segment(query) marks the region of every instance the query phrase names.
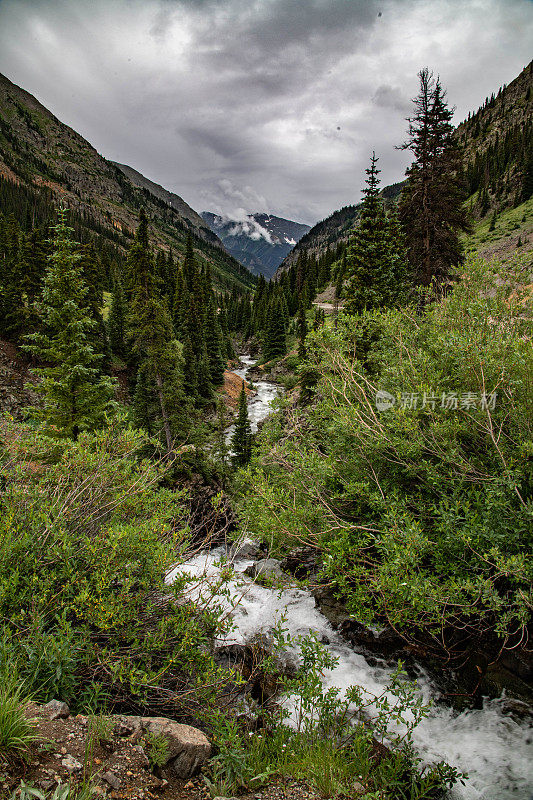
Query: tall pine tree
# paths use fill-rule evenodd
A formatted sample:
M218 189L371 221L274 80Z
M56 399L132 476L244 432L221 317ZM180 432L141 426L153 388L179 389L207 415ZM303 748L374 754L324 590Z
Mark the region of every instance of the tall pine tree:
M101 375L98 366L102 359L102 354L94 351L92 334L96 324L88 297L89 291L82 274L81 257L71 237L72 229L67 226L65 209L59 209L57 225L53 227L53 250L43 286L42 297L36 307L44 331L29 335L23 348L50 365L33 370L42 379L35 389L43 396L43 407L34 409L34 415L43 422L48 433L55 436L77 438L81 431L94 429L104 424L106 414L112 410L115 384L109 377Z
M453 267L461 263L463 257L459 234L470 230L467 213L462 204L467 196L466 184L463 178L461 153L453 131L451 121L454 110L447 106L445 93L438 78L434 79L429 69L425 68L419 72L420 86L419 94L414 101L415 107L414 116L409 118L408 140L400 148L411 150L414 156L414 162L406 171L407 179L399 203L399 217L406 234L408 257L416 282L424 286L438 285L446 281L451 275Z
M366 172L367 176L362 205L359 225L355 230L349 246L346 261L346 274L347 280L345 309L352 314L359 313L366 309L376 308L398 304L405 297L407 276L406 259L403 242L396 220L391 223L385 212L383 201L379 195L379 170L377 166L378 159L373 152L370 165Z
M231 442L231 446L233 453L233 464L237 467L244 467L249 461L251 456L252 438L251 426L248 417L248 411L245 384L243 379L241 390L239 397L238 416Z

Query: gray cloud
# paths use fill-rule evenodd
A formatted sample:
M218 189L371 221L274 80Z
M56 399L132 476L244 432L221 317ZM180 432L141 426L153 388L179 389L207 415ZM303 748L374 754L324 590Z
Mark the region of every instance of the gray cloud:
M345 204L358 201L370 152L378 152L384 184L402 179L408 155L393 148L403 140L410 98L417 92L417 71L426 64L441 76L459 120L501 84L509 82L529 59L533 24L531 0L311 0L90 0L0 0L0 71L32 93L65 122L75 128L108 157L128 164L181 195L197 210L209 209L240 222L251 212L266 211L312 223Z

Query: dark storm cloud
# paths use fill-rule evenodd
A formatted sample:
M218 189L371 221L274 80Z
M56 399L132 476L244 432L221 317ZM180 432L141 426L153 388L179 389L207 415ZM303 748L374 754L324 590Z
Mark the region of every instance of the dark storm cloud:
M410 98L417 92L417 70L427 64L440 74L460 119L502 83L511 81L528 59L533 20L530 0L209 0L11 0L0 0L0 70L35 95L57 115L87 138L106 156L131 165L184 197L194 208L215 210L239 221L249 212L266 210L312 223L338 207L357 201L371 150L378 152L384 183L401 179L407 156L393 147L403 140Z

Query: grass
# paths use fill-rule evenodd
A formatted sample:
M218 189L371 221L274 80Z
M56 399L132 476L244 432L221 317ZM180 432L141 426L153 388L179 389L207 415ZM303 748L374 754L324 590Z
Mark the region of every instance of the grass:
M23 700L20 686L15 686L12 681L6 681L0 688L0 756L5 758L12 756L24 757L30 746L37 738L32 721L25 716L25 704Z
M475 222L473 233L463 239L467 252L479 253L489 246L518 233L522 236L522 240L532 235L533 231L533 197L515 208L506 208L497 215L494 231L489 230L493 213L489 211L482 219Z

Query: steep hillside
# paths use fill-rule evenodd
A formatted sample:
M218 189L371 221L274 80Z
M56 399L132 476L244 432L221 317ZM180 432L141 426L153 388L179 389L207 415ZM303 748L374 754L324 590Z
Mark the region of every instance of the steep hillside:
M507 86L500 87L497 94L492 94L478 110L457 127L457 137L464 150L465 171L470 190L472 214L476 217L483 217L487 212L516 206L528 200L533 195L533 61Z
M0 177L3 187L0 195L4 213L20 213L21 198L38 211L37 223L47 222L53 212L53 206L61 199L72 209L73 215L86 239L97 233L101 239L123 252L127 247L136 227L140 208L144 207L150 221L152 239L155 245L178 254L184 253L187 236L191 233L199 263L209 263L216 283L223 286L251 287L255 279L247 270L225 251L220 241L196 213L179 196L169 193L130 168L120 168L100 155L89 142L59 120L30 94L0 75Z
M470 190L469 207L475 220L488 219L489 214L499 214L505 210L515 208L528 201L533 193L533 60L509 85L503 87L456 128L456 135L464 151L465 173ZM278 270L278 275L287 270L304 251L317 257L342 242L348 241L350 232L358 218L359 205L344 207L316 225L299 242L283 261ZM531 247L527 208L513 216L513 237L503 224L488 232L489 223L476 225L472 247L466 239L467 248L491 256L496 252L507 255L519 243L526 251ZM402 182L383 188L382 195L387 200L396 201L401 193Z
M290 268L298 259L299 255L304 252L317 257L323 254L330 248L336 248L341 243L345 243L349 240L351 232L359 217L360 204L343 207L318 223L302 238L286 257L277 270L276 277ZM397 183L383 188L381 193L386 205L396 201L401 192L402 183Z
M227 250L239 261L246 266L255 274L271 278L279 265L299 240L309 231L311 226L267 214L252 214L241 220L233 220L208 212L202 212L202 217L214 232L219 236Z

